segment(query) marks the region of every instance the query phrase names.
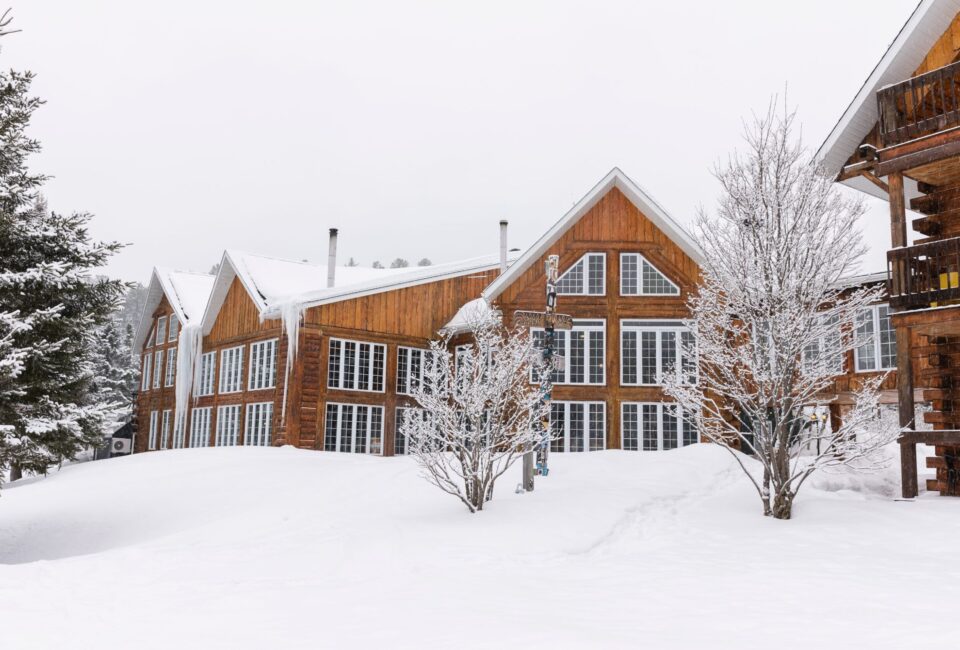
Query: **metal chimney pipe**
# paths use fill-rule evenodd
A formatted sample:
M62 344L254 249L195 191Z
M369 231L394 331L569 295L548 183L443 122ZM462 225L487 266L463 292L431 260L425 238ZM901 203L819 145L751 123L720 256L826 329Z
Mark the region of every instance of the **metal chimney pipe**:
M500 220L500 238L499 247L500 269L501 274L505 273L507 269L507 236L508 220Z
M334 228L329 228L329 235L328 265L327 274L327 287L333 287L335 283L335 275L337 255L337 247L338 229Z

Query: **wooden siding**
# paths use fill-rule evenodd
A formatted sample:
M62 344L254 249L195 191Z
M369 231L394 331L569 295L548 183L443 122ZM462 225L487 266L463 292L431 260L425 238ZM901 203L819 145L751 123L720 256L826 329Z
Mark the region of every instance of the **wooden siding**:
M156 351L162 351L163 367L161 371L161 387L153 388L152 378L153 366L151 366L150 388L145 391L139 389L140 384L138 381L137 408L137 431L133 444L134 452L148 451L150 416L150 411L158 411L158 427L157 442L159 450L162 437L162 411L175 409L175 386L164 387L164 379L167 349L178 346L178 340L169 341L169 317L175 312L164 294L153 313L150 334L145 340L139 356L140 369L142 374L144 356L148 353L153 356ZM167 317L167 333L162 344L156 346L156 322L161 317ZM171 423L171 436L168 442L172 441L173 427Z
M205 337L204 348L208 350L207 343L217 345L239 338L245 338L260 332L265 332L277 329L279 325L279 320L268 320L261 322L258 308L238 278L234 278L209 334Z

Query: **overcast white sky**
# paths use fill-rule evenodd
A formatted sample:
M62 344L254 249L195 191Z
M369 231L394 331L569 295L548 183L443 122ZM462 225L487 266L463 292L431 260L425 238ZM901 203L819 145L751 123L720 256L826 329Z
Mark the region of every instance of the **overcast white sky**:
M324 259L328 227L341 228L340 253L365 265L400 257L440 262L496 252L498 219L510 219L510 247L530 245L614 165L645 187L682 224L688 224L699 205L712 206L718 189L709 168L739 144L742 116L764 108L770 96L789 85L789 100L798 106L808 146L817 148L915 6L916 0L860 0L648 2L280 2L11 0L15 24L24 32L3 38L0 66L36 71L35 93L47 100L30 130L45 146L32 167L55 176L45 191L54 210L94 212L93 235L131 243L107 269L112 275L145 281L153 264L206 271L227 247L291 258ZM863 270L883 270L889 232L886 204L874 200L863 230L872 248Z

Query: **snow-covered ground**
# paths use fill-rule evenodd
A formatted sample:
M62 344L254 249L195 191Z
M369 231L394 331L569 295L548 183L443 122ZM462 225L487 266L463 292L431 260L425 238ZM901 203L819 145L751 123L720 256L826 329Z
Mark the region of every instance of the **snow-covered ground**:
M650 648L914 648L953 644L960 596L960 568L954 560L960 533L960 500L925 495L915 502L893 502L894 472L862 482L836 476L804 488L790 523L762 518L757 500L724 451L709 444L664 453L606 452L552 457L554 472L527 495L513 494L519 466L503 481L489 510L476 515L420 479L410 458L385 459L282 449L243 448L178 450L71 466L54 475L6 486L0 498L0 644L4 648Z

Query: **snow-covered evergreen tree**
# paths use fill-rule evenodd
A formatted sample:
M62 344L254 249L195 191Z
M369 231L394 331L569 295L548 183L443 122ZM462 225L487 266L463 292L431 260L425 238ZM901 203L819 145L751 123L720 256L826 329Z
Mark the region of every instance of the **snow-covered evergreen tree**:
M377 269L382 269L384 268L382 264L378 261L374 261L372 265L372 268Z
M422 258L417 264L417 266L422 267L431 266L432 264L431 260L427 258Z
M409 262L402 258L395 258L391 263L389 267L393 269L398 268L404 268L409 267Z
M89 214L60 215L49 210L39 192L46 177L29 172L26 159L41 148L38 142L26 136L26 127L41 101L29 95L32 73L0 73L0 311L8 322L4 329L15 329L6 344L20 351L20 369L4 380L7 387L0 396L0 470L10 468L13 480L24 470L40 473L100 441L107 410L89 397L93 368L91 353L98 328L114 310L123 291L122 283L92 276L92 270L102 267L110 256L119 249L119 244L92 242L87 230Z
M134 329L119 318L113 318L98 328L92 351L93 377L91 383L89 397L91 403L101 405L108 410L112 410L113 417L106 422L105 435L109 435L122 422L129 417L133 393L138 387L139 367L131 348L134 336Z

